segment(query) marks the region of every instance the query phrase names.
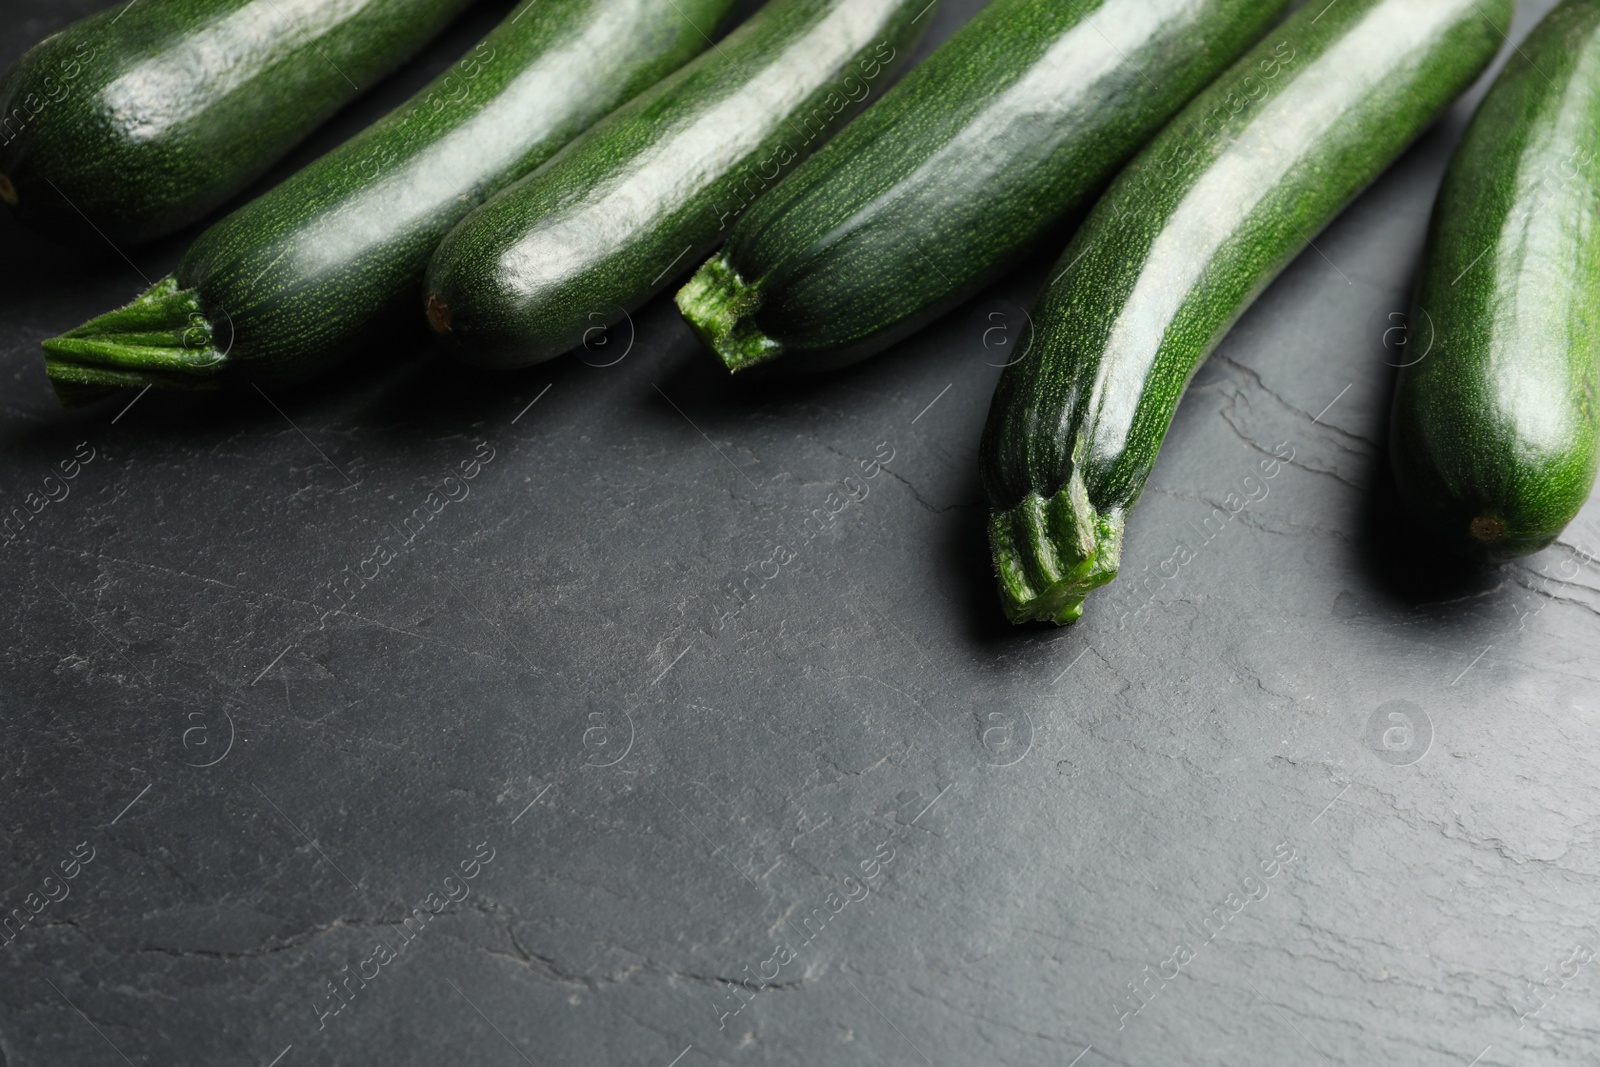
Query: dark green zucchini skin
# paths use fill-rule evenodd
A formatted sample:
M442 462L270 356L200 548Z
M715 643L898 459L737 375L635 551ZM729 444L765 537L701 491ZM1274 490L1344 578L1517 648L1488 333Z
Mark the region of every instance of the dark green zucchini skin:
M1550 544L1585 504L1596 478L1600 387L1600 2L1568 0L1549 14L1512 56L1466 131L1436 202L1412 335L1427 353L1400 372L1392 421L1391 458L1402 500L1444 546L1484 562L1528 554Z
M985 430L979 463L992 513L990 537L1004 609L1013 621L1071 622L1079 616L1086 593L1116 576L1124 519L1140 495L1188 380L1245 308L1338 212L1379 174L1486 67L1508 29L1512 0L1340 0L1303 6L1191 103L1119 176L1070 244L1034 312L1035 338L1029 354L1002 373Z
M844 123L910 48L930 19L930 0L771 0L716 48L601 122L550 162L476 210L442 243L428 269L428 320L460 359L484 367L517 367L552 358L578 346L588 332L624 318L710 250L745 206Z
M188 250L175 273L133 304L45 343L47 370L64 402L83 402L108 386L139 385L208 388L244 381L278 385L308 380L354 352L382 318L412 315L430 253L459 220L492 193L547 160L582 130L707 47L709 37L734 0L527 0L446 74L389 116L205 231Z
M976 293L1016 262L1101 187L1178 109L1260 36L1287 6L1283 0L994 0L872 107L739 220L723 248L679 293L678 305L699 336L732 372L782 357L799 369L825 370L877 353Z
M81 241L139 242L167 234L199 219L239 192L347 101L398 66L475 0L140 0L138 4L118 3L46 39L24 55L0 83L0 197L23 221L46 236Z

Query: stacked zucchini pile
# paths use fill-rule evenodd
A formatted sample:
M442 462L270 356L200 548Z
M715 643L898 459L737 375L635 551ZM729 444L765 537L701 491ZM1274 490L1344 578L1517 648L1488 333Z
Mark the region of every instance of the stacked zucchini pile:
M347 358L385 321L425 320L453 356L481 367L521 367L564 354L687 275L676 302L695 333L732 373L773 364L824 370L879 353L982 289L1087 210L1037 303L1034 348L1001 376L980 450L1000 596L1010 619L1073 622L1089 592L1117 575L1122 536L1189 379L1237 319L1278 273L1480 75L1506 40L1514 0L1340 0L1291 8L1290 0L994 0L893 88L882 91L930 21L937 0L772 0L718 41L735 0L524 0L481 44L407 104L197 236L175 271L134 302L46 342L46 371L64 402L80 404L127 385L198 389L305 382ZM1398 378L1391 439L1395 479L1414 516L1465 556L1496 562L1548 546L1585 503L1596 477L1600 340L1600 0L1564 0L1516 51L1472 121L1438 195L1414 317L1432 324L1431 350ZM471 0L342 0L287 18L279 0L149 0L94 16L39 44L0 83L0 201L43 233L120 243L169 234L222 206L364 85L401 63Z

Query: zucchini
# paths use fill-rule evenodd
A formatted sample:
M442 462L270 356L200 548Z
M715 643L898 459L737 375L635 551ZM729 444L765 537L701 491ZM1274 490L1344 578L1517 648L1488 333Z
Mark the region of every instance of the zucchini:
M48 236L119 243L153 239L196 221L243 189L351 98L405 61L474 0L143 0L138 4L118 3L51 36L26 53L0 83L0 198L27 224Z
M738 221L720 254L706 263L677 296L679 309L707 346L734 372L783 356L810 370L832 367L877 353L974 294L1014 264L1088 198L1186 102L1257 38L1286 7L1286 0L994 0L871 108Z
M1400 372L1393 414L1390 455L1403 502L1442 543L1462 555L1493 562L1531 553L1551 543L1587 501L1597 471L1597 395L1600 391L1600 118L1600 2L1568 0L1549 14L1518 49L1480 107L1451 163L1436 204L1414 322L1432 322L1432 345L1425 357Z
M1037 332L1029 355L1002 373L982 441L980 466L991 511L990 538L1004 609L1011 620L1074 621L1088 592L1116 576L1124 521L1146 482L1182 393L1200 364L1256 295L1476 77L1493 56L1509 25L1512 0L1339 0L1304 6L1197 97L1118 177L1066 250L1033 316Z
M308 380L351 354L387 314L406 322L434 246L487 195L547 160L580 131L699 52L735 0L525 0L503 23L442 77L378 123L208 229L187 251L176 271L135 302L44 344L49 376L66 403L85 402L112 386L139 385L210 388L243 381L279 385Z
M548 163L476 210L440 245L428 270L426 308L429 322L462 360L484 367L516 367L547 360L577 346L588 332L621 320L709 251L745 206L841 126L915 41L935 4L924 0L772 0L714 50L610 116Z

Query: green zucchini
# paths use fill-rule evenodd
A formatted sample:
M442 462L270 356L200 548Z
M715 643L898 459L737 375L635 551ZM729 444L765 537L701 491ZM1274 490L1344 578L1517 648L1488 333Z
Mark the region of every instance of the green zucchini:
M1531 553L1551 543L1584 505L1596 478L1600 385L1600 2L1567 0L1547 17L1518 49L1480 107L1451 163L1436 204L1414 322L1426 354L1400 373L1393 414L1390 456L1403 501L1441 543L1464 555L1491 562Z
M176 271L135 302L45 343L48 372L64 402L82 402L113 386L136 385L207 388L233 383L288 384L313 378L353 352L387 314L406 322L434 247L478 202L549 158L582 130L701 51L734 0L527 0L449 72L380 122L208 229L186 253Z
M1015 263L1091 195L1186 102L1257 38L1286 7L1286 0L994 0L930 57L740 220L724 246L678 294L678 306L704 343L734 372L783 356L810 370L831 367L879 352L974 294Z
M618 321L672 281L674 271L691 266L719 240L732 216L841 126L915 41L935 4L925 0L772 0L714 50L610 116L552 160L475 211L441 244L428 270L426 309L430 323L463 361L489 367L524 366L560 355L578 345L589 332Z
M980 466L991 511L990 537L1003 605L1011 620L1074 621L1088 592L1116 576L1124 521L1146 482L1181 395L1199 365L1264 287L1468 85L1492 58L1509 25L1512 0L1341 0L1302 7L1185 108L1119 176L1068 246L1034 313L1035 337L1029 354L1002 373L982 442Z
M239 192L346 102L407 59L474 0L143 0L114 5L46 39L23 56L0 84L0 200L11 206L20 219L47 236L97 240L96 232L115 243L153 239L194 222Z

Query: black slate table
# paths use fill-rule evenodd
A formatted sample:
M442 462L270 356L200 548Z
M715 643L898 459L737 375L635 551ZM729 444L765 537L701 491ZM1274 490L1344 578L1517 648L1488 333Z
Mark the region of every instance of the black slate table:
M43 379L38 341L132 296L175 264L185 240L83 257L0 223L1 490L9 510L75 456L79 475L0 554L7 636L0 686L4 911L60 890L3 946L0 1064L537 1064L1267 1065L1592 1063L1600 1052L1597 806L1600 504L1545 553L1488 574L1458 574L1399 522L1382 451L1397 333L1437 183L1480 86L1302 255L1239 325L1193 383L1129 533L1123 575L1070 630L1010 628L991 590L974 451L992 387L1048 256L875 362L818 380L730 385L662 299L591 350L511 376L463 375L416 342L388 344L314 389L205 398L128 394L88 410L60 411ZM296 154L275 180L404 98L508 10L485 8ZM90 9L97 0L9 0L0 62ZM948 0L929 41L943 39L980 3ZM1550 7L1529 0L1515 35Z

